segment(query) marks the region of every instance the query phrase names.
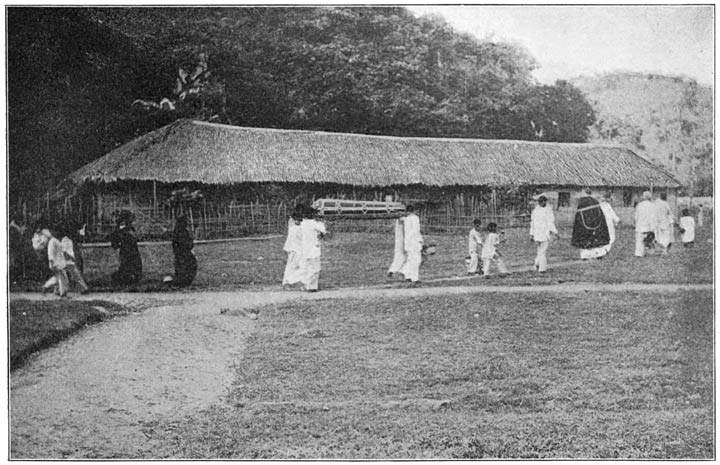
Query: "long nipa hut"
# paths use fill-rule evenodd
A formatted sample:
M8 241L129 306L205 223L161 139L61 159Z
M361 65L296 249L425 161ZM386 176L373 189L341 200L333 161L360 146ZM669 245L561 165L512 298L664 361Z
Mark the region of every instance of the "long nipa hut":
M613 192L616 208L632 208L644 189L665 190L672 202L680 184L672 175L623 147L575 143L546 143L527 141L377 136L329 132L238 127L190 120L180 120L127 143L72 173L68 178L74 199L85 206L82 213L92 225L111 223L112 213L121 208L131 209L149 221L161 224L180 210L191 211L195 224L232 217L232 211L254 205L253 221L258 222L277 216L277 228L284 228L285 210L295 202L325 197L376 200L388 198L421 206L424 220L431 223L433 216L458 218L458 226L464 227L475 216L494 216L507 223L520 222L528 215L528 198L541 190L547 194L560 212L572 210L576 198L584 187Z

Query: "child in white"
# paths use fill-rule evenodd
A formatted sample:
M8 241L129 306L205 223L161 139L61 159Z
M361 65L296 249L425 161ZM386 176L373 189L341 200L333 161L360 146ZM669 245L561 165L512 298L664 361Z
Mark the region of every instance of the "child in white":
M325 225L321 222L314 219L315 211L311 211L302 221L300 226L302 235L302 255L303 263L302 267L303 279L301 280L305 286L306 291L313 292L317 291L319 286L319 276L321 269L321 240L326 232Z
M282 283L284 287L290 285L300 282L302 278L302 231L301 226L302 218L299 210L288 220L288 234L283 249L288 255Z
M90 290L77 266L75 258L74 245L72 240L66 235L62 238L61 245L66 264L65 269L67 276L79 285L81 289L81 293L85 293Z
M473 228L470 230L468 240L468 251L470 259L467 268L467 272L469 275L478 274L479 270L479 259L478 248L483 248L483 242L480 231L481 221L477 219L473 221Z
M507 270L500 254L497 248L500 243L504 242L504 239L497 232L497 224L490 222L487 227L487 235L483 243L481 258L483 262L483 276L489 276L491 263L495 263L500 273L503 274L507 273Z
M400 271L404 276L406 280L414 283L419 281L419 270L422 260L422 251L423 239L420 230L420 221L418 216L414 213L414 209L412 205L405 207L408 214L404 219L404 249L406 256L406 260Z
M695 220L688 209L682 209L681 216L679 222L681 237L684 247L690 247L693 245L695 236Z
M54 285L56 285L56 292L62 297L67 296L68 284L68 278L65 270L66 266L66 262L62 248L62 244L58 239L54 237L48 228L42 230L42 234L47 237L47 247L49 263L49 268L53 271ZM53 280L51 279L45 284L46 288Z

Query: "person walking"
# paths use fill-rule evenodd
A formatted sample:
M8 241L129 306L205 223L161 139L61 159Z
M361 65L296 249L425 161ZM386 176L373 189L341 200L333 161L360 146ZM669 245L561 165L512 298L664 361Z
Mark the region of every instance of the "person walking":
M663 192L653 203L656 210L655 213L655 222L656 226L655 233L656 240L662 255L668 255L670 249L673 241L673 231L674 219L671 208L667 202L667 194Z
M487 234L483 243L482 252L481 254L483 266L483 275L486 279L490 274L491 263L495 263L500 274L503 275L507 273L507 270L498 247L504 240L504 234L500 236L497 232L497 227L496 223L492 222L487 225Z
M89 291L89 287L86 283L78 265L76 248L77 248L74 238L78 235L75 231L76 225L71 222L66 222L61 233L62 237L61 244L66 265L65 269L68 279L68 286L75 282L80 288L80 293L85 294Z
M480 260L479 249L483 249L483 240L480 232L481 224L481 220L476 218L473 222L473 228L470 230L468 238L468 248L469 260L467 266L467 275L477 275L482 268L482 261Z
M69 285L66 270L67 263L64 255L61 241L57 239L56 233L49 228L45 228L40 232L46 238L48 262L49 267L53 274L53 277L45 283L43 291L49 290L51 287L61 297L66 297Z
M110 236L110 242L112 247L119 250L119 265L118 269L112 276L113 281L118 284L133 284L139 282L142 276L142 262L138 247L138 243L132 223L132 212L123 209L118 218L116 228Z
M309 206L305 211L305 216L300 225L302 237L302 273L303 277L301 281L304 285L307 292L316 292L319 288L319 277L321 270L321 241L326 233L326 228L324 224L316 219L317 211Z
M407 258L404 248L404 217L400 217L394 221L394 247L393 260L388 270L388 278L392 278L394 274L400 272Z
M585 260L593 258L598 259L602 258L607 252L606 246L610 243L610 239L608 229L607 222L599 202L593 197L590 189L585 189L583 197L579 198L573 227L571 245L580 249L580 259Z
M537 199L538 203L531 213L530 236L531 240L536 244L537 252L534 264L537 271L542 273L546 271L548 267L547 260L547 251L553 236L558 234L555 222L554 214L551 205L548 204L546 195L540 195Z
M282 285L289 286L300 282L302 278L302 242L303 238L301 225L304 213L304 209L301 204L297 204L288 221L288 231L286 240L282 249L287 253L287 260L283 276Z
M656 226L656 220L655 215L656 209L652 202L652 193L645 190L642 194L642 200L636 205L634 214L635 232L635 249L634 254L637 258L645 256L649 241L648 236L651 235L654 237Z
M695 233L695 220L691 214L689 209L683 209L681 212L681 216L679 222L681 237L684 247L691 247L694 245Z
M609 239L609 243L605 246L606 250L606 253L609 253L616 239L616 227L620 222L621 220L611 206L612 194L608 190L600 200L600 205L607 224Z
M194 241L190 233L187 228L187 215L181 215L176 218L172 241L172 247L174 258L174 265L175 273L170 283L175 286L188 286L192 283L196 276L197 270L197 260L193 251L194 245Z
M404 239L404 251L406 255L406 260L402 267L401 272L407 281L415 284L419 282L419 270L422 260L422 251L423 239L420 230L420 222L419 218L415 213L414 205L408 205L406 209L408 214L404 219L404 227L403 231Z

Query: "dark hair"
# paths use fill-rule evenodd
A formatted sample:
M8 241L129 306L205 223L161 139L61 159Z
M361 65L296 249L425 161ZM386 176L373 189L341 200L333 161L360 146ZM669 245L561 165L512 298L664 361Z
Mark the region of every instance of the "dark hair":
M302 204L296 204L292 213L291 214L291 218L296 221L302 220L302 218L306 216L305 215L306 207Z
M415 208L413 205L410 204L406 206L406 211L409 212L414 212Z
M681 216L690 216L690 214L689 209L682 209L681 214Z
M118 213L116 223L119 226L123 222L126 226L130 226L134 218L134 216L132 212L128 210L122 210Z
M183 214L183 215L178 216L176 219L175 226L175 230L185 229L187 226L187 216Z
M497 224L493 222L489 222L487 226L487 231L492 232L490 233L495 233L497 229Z
M475 226L479 226L481 225L481 221L480 219L476 219L473 221L473 225Z
M660 193L660 198L663 200L667 200L667 195L664 191L663 193Z

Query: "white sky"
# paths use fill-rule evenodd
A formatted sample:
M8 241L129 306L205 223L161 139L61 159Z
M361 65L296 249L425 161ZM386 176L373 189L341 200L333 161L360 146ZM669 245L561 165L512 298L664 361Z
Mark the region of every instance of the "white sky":
M408 5L408 9L417 15L429 13L442 15L455 30L498 41L510 41L522 44L538 62L540 68L533 73L542 83L552 83L559 78L571 78L583 74L613 71L634 71L692 77L704 84L714 84L714 11L712 5L685 6L678 5L632 6L561 6L557 5L501 6L468 5L462 6L439 5Z

